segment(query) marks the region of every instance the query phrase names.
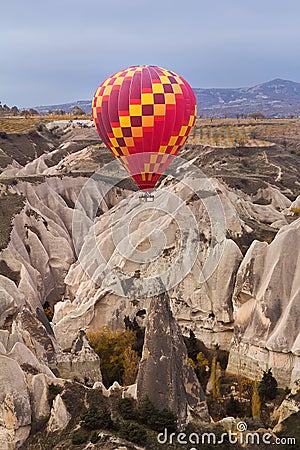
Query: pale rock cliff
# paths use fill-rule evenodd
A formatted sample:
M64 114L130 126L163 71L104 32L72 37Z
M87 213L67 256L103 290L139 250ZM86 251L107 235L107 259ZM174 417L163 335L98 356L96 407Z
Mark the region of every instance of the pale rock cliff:
M210 177L210 185L196 195L186 186L193 181L185 175L191 171L191 160L175 172L182 184L169 177L162 181L156 195L156 210L142 211L142 206L128 181L112 189L103 197L107 180L97 177L89 183L89 189L84 189L90 175L112 159L110 153L103 148L90 124L73 124L68 121L47 126L53 132L39 149L31 136L26 143L26 152L31 141L31 157L16 150L17 157L2 172L1 197L12 191L24 199L24 209L14 216L8 245L0 252L1 273L0 278L0 449L10 450L21 445L30 433L30 422L49 418L48 385L58 382L59 369L66 378L75 378L93 383L101 380L98 357L91 351L82 330L96 331L107 323L114 329L124 326L124 316L136 317L142 327L146 324L147 314L151 316L150 300L145 294L149 286L145 280L161 273L174 264L178 255L182 256L183 273L177 285L172 272L164 278L173 285L169 292L171 311L184 334L191 329L209 348L217 344L230 351L228 370L254 378L270 367L281 386L288 386L300 377L299 339L299 220L291 222L297 218L300 198L294 188L297 172L296 159L279 157L279 164L283 166L285 186L277 181L278 167L261 158L257 149L245 150L241 159L257 165L245 174L241 173L240 158L231 149L224 156L228 162L220 170L220 149L186 148L185 154L194 153L192 163L205 169ZM199 228L197 239L183 237L184 249L180 247L179 225L165 211L172 210L172 196L177 196L192 213ZM206 207L218 194L226 223L225 231L212 233ZM65 428L69 418L61 399L57 399L52 411L51 430ZM161 251L153 245L157 258L142 264L138 257L163 236ZM201 277L208 255L213 255L218 263L204 281ZM186 233L191 223L186 208L176 216ZM79 197L77 209L80 213L81 237L74 233L74 208ZM45 302L55 306L53 324L49 323L43 309ZM100 266L97 259L99 248L109 265ZM190 259L197 245L199 251L192 265ZM289 406L283 405L279 414L282 418ZM270 148L267 153L276 159L275 150ZM129 253L125 250L129 240L132 244ZM178 326L173 323L172 330L179 333ZM127 234L126 227L130 219L132 224ZM157 289L157 280L152 286L154 294ZM114 221L118 225L112 233ZM121 246L116 249L116 240Z
M192 328L198 336L209 346L219 343L228 349L231 340L233 320L231 298L236 271L242 258L242 253L233 241L225 238L224 234L213 236L209 224L209 218L203 202L198 198L191 203L194 194L183 184L168 187L166 191L157 191L155 200L158 208L148 210L143 208L136 195L132 195L102 216L96 218L87 230L79 252L78 259L71 267L65 279L66 291L64 299L56 304L53 325L56 338L64 350L70 348L78 329L85 328L94 331L108 324L113 328L122 327L124 315L134 316L138 311L147 307L151 293L156 291L157 279L152 279L166 271L165 280L172 287L169 291L172 307L176 318L183 329ZM185 212L185 206L190 203L189 207L200 226L200 237L195 236L196 242L189 236L183 246L178 234L181 228L188 229L190 217ZM232 226L232 233L242 233L242 224L233 212L233 205L221 196L221 203ZM170 200L175 193L184 206L174 219L166 214L162 215L161 211L168 211ZM202 270L208 257L211 257L211 277L207 276L204 282ZM157 252L157 257L144 263L141 257L141 253L153 251ZM172 271L167 269L176 263L177 257L182 258L180 268ZM158 248L152 247L153 229L157 235ZM197 245L199 250L192 264L191 259ZM126 246L130 241L132 245L129 254ZM165 238L164 244L161 248L161 235ZM176 224L177 219L181 220L179 228ZM121 239L116 248L116 240ZM207 195L215 195L213 191ZM126 229L129 222L130 230Z
M271 367L274 375L281 386L289 386L300 377L299 365L300 347L299 323L300 307L300 279L299 270L300 264L298 247L300 242L300 218L298 220L280 230L271 244L254 241L249 249L238 270L233 297L235 324L235 330L234 337L230 352L228 371L244 373L253 378L261 375L262 371Z
M57 366L60 376L67 379L76 379L76 380L86 384L92 385L97 382L102 382L102 377L100 367L100 359L90 346L84 331L80 330L77 337L74 341L70 352L60 352L57 356Z

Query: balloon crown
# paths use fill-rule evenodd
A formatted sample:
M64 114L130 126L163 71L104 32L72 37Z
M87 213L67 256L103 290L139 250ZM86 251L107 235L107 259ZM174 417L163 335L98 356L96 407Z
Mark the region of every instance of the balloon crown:
M93 117L99 136L114 155L124 166L139 188L145 191L151 191L160 177L185 143L195 122L196 116L196 100L191 86L180 76L174 72L157 66L132 66L115 73L102 82L97 89L93 99L92 108Z

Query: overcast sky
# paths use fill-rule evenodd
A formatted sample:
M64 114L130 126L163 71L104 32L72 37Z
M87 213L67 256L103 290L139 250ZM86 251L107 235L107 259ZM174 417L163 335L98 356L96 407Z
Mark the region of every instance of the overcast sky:
M175 71L184 77L194 87L235 87L250 86L276 78L282 78L300 82L300 0L147 0L54 0L42 2L38 0L9 0L1 3L0 14L0 101L9 105L28 106L56 104L92 98L97 86L108 76L119 69L142 64L158 65Z

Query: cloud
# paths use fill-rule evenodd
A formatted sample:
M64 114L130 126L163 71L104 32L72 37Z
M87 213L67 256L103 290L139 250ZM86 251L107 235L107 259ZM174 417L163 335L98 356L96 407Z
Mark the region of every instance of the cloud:
M207 2L202 0L185 2L177 0L154 0L150 2L143 0L112 0L108 2L92 0L81 1L69 0L40 3L36 0L28 0L22 3L6 2L1 7L0 49L1 55L0 90L0 100L9 104L30 105L63 102L92 95L96 86L107 76L120 68L136 64L157 64L177 71L189 80L192 85L201 87L250 85L285 74L286 78L299 81L300 62L295 56L298 52L300 40L300 29L298 22L300 7L298 0L287 0L283 3L278 0L253 0L249 2L234 0Z

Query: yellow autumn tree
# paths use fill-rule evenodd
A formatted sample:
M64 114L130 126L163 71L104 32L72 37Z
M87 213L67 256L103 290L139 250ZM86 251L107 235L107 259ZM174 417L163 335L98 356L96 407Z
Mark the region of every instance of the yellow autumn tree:
M200 378L202 378L206 375L208 364L209 366L209 362L208 360L203 353L204 352L199 352L197 355L197 363L196 368L198 372Z
M214 399L216 399L216 357L213 357L211 365L211 376L212 394Z
M132 352L137 353L132 348L136 338L135 334L131 329L112 331L109 326L105 326L98 332L93 333L89 332L87 335L91 346L98 355L99 355L102 375L104 384L108 387L115 381L119 382L121 385L124 381L123 379L125 371L125 366L128 373L125 377L129 378L129 365L133 366L133 353L130 357L128 347Z
M251 401L252 413L252 417L255 418L259 419L261 416L261 403L257 380L255 380L253 384L253 389Z
M220 363L217 359L215 355L212 360L211 369L211 376L212 392L213 398L218 401L221 397L221 380L222 372Z
M123 385L127 386L135 383L138 371L139 364L140 360L140 358L135 350L132 349L129 345L124 351L124 362L123 364L124 368L123 381Z
M217 400L221 399L221 380L222 374L221 365L219 361L217 361L216 368L216 379L215 384L216 398Z

